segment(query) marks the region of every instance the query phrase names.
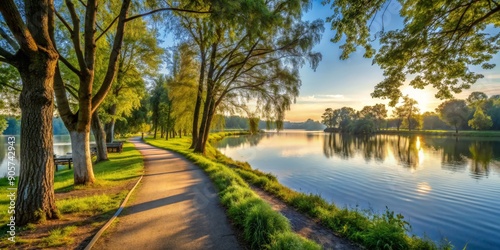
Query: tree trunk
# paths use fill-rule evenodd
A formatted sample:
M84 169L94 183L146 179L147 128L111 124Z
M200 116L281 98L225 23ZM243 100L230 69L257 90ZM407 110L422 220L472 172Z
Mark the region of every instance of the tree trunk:
M93 168L90 155L90 150L89 146L90 136L88 131L74 131L70 131L70 135L72 144L72 155L74 166L74 184L76 185L89 184L94 182L95 180L93 172Z
M116 104L113 104L107 111L108 114L112 117L110 121L105 125L106 135L106 142L108 143L112 143L114 140L114 130L116 122L116 120L117 119L113 118L116 114L116 110L117 108Z
M96 162L107 161L108 159L106 141L107 136L103 128L98 115L97 111L93 113L92 118L91 128L94 135L96 146L96 155L97 157Z
M23 82L23 88L19 99L21 110L21 119L20 164L19 168L20 172L15 211L16 226L20 226L46 219L58 218L59 214L55 204L54 186L53 132L53 118L54 103L53 80L57 58L57 54L49 55L40 52L27 63L18 68Z
M203 48L201 48L201 54L200 73L199 78L197 95L194 112L193 116L192 137L192 143L190 147L190 149L194 149L198 140L198 128L200 111L202 102L203 88L204 83L205 79L205 74L206 58L205 53Z

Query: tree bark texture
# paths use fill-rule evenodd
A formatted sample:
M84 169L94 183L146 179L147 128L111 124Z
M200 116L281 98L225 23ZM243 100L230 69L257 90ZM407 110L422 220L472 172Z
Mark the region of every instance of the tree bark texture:
M32 58L19 68L20 73L23 83L23 88L20 96L21 116L21 143L20 148L21 152L19 181L15 211L16 225L20 226L46 219L51 219L59 217L58 211L55 204L54 187L54 180L53 135L53 125L52 121L54 106L53 77L57 60L57 54L48 55L42 52Z
M20 74L23 85L19 100L21 111L21 126L19 180L16 198L15 216L16 226L23 226L29 223L33 223L46 219L58 218L59 214L55 205L55 200L53 184L54 180L53 139L53 126L52 121L54 105L54 96L53 83L55 70L58 59L58 54L51 40L54 29L54 23L53 0L24 1L25 23L14 0L3 0L0 6L0 11L4 21L15 38L7 40L16 53L12 54L4 49L1 53L4 61L16 67Z

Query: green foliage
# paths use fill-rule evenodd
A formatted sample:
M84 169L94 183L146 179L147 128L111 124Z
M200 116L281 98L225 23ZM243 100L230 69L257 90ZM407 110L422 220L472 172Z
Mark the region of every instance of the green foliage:
M478 108L474 113L473 117L468 123L471 128L478 130L485 130L490 128L493 124L492 120L490 116L484 114L483 110L480 108Z
M460 93L463 89L467 89L484 75L473 72L471 66L479 65L484 69L491 69L496 65L489 62L500 49L500 33L491 26L498 27L500 21L498 4L491 5L490 1L472 1L468 2L439 0L435 1L419 0L407 0L395 2L384 0L371 1L353 0L328 1L324 4L332 3L333 13L327 20L335 32L332 42L346 41L339 47L343 50L341 58L345 59L360 46L365 48L365 58L375 55L374 62L380 66L384 72L385 79L376 86L372 96L390 99L390 105L394 106L402 95L400 88L405 83L407 75L411 75L410 86L421 89L430 84L438 90L436 97L443 98L451 98L454 93ZM401 7L399 13L404 19L403 27L395 30L386 31L384 26L380 31L371 29L374 21L380 21L383 25L384 16L388 8L394 9ZM377 39L381 46L377 51L373 50L372 43Z
M454 127L458 133L458 129L465 127L470 114L470 110L469 108L464 100L449 100L440 104L437 109L440 118L448 124Z

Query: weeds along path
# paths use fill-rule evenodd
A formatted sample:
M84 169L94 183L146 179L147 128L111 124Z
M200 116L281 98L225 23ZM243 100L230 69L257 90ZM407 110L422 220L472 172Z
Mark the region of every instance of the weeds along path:
M352 250L363 249L348 240L335 235L334 235L332 231L322 226L314 220L298 212L280 200L269 194L263 190L255 186L251 186L252 190L264 200L270 204L274 210L279 212L289 220L292 226L293 231L304 237L314 241L321 245L324 249L347 250Z
M135 192L133 200L127 206L115 225L99 240L93 249L135 249L222 249L237 249L241 248L223 210L214 187L209 179L202 170L178 154L151 146L142 142L139 138L131 140L144 157L145 171L142 182Z

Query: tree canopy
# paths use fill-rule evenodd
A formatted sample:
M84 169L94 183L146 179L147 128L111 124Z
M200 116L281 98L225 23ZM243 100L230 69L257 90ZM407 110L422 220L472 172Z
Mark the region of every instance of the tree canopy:
M491 69L496 65L490 62L492 58L500 49L500 3L496 1L484 0L465 1L455 0L450 1L440 0L435 1L419 0L398 0L401 8L399 14L403 20L403 28L386 31L384 26L380 32L373 31L371 26L376 18L384 18L387 9L392 2L387 0L366 1L358 0L344 0L332 1L328 0L323 3L332 5L333 13L327 20L335 32L332 42L343 42L341 58L345 59L360 46L364 48L366 57L374 57L373 62L379 65L384 72L385 79L376 85L372 97L389 98L391 106L395 106L402 94L400 87L406 82L409 75L409 84L415 88L421 89L431 84L437 91L436 98L452 98L454 93L460 93L463 89L467 89L479 79L484 77L481 73L473 72L472 66L479 66L485 69ZM380 48L375 49L373 37L379 38Z

